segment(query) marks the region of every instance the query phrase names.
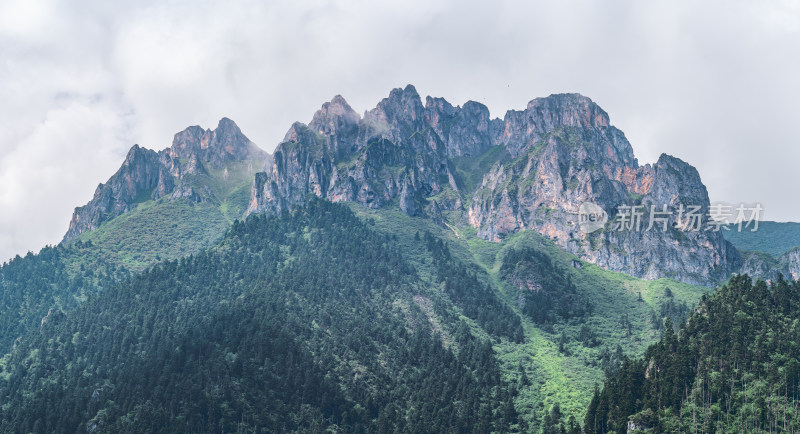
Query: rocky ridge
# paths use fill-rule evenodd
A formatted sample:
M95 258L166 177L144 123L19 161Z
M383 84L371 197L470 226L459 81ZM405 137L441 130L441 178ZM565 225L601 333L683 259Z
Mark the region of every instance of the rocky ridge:
M742 265L738 272L739 273L761 278L772 281L777 279L779 274L783 275L787 279L791 278L795 280L800 279L800 247L788 251L777 258L765 253L753 251L749 251L742 254L743 258Z
M375 209L394 203L409 215L423 215L427 207L429 212L433 203L425 198L447 191L458 191L455 168L448 158L448 146L426 120L435 111L431 105L424 107L413 85L403 89L395 89L372 110L366 112L363 118L353 111L341 96L337 96L316 113L309 124L294 123L274 152L272 166L267 172L256 175L252 192L249 212L280 212L305 203L309 194L335 201L353 201ZM461 143L454 140L449 152L458 153L463 151L454 148ZM456 112L446 118L450 121L459 118Z
M257 165L252 171L258 170L270 162L269 154L260 149L246 137L232 120L223 117L215 130L193 126L175 134L171 147L158 152L135 145L131 148L119 170L105 183L99 184L90 203L75 209L67 232L64 237L65 241L75 238L84 231L97 229L102 223L131 210L137 203L149 200L156 200L166 197L170 200L187 199L197 202L216 199L207 181L210 171L220 170L227 174L226 163L248 161Z
M509 110L502 119L492 119L486 106L471 100L459 108L440 98L427 97L424 104L412 85L394 90L374 108L360 117L340 95L323 105L308 124L294 123L276 149L272 166L255 176L248 212L280 212L304 204L310 194L334 201L353 201L372 208L397 206L407 214L441 219L444 212L451 220L475 226L480 237L495 241L510 233L531 229L553 238L555 243L585 260L606 268L649 279L668 277L690 283L712 285L724 279L742 263L739 254L717 231L684 231L673 214L665 230L637 231L613 231L609 222L604 230L586 234L578 228L577 211L582 202L594 202L614 218L620 206L699 206L702 213L708 213L709 197L695 168L674 157L663 154L655 164L640 166L624 134L610 124L609 115L590 99L578 94L561 94L532 100L523 111ZM467 168L478 160L489 169L482 173L471 173ZM472 187L469 177L480 180Z
M533 230L551 238L556 244L588 262L613 270L648 279L667 277L693 284L715 285L737 271L768 278L778 274L800 276L800 255L788 253L778 260L740 253L717 232L685 230L686 222L677 220L676 209L698 205L698 213L708 215L709 196L695 167L664 153L656 163L640 166L624 133L611 124L608 114L590 99L578 94L559 94L531 100L523 110L510 110L501 118L492 118L486 106L472 100L458 107L441 98L427 97L423 102L413 85L395 89L372 109L359 116L340 94L323 104L308 123L294 122L272 156L258 149L231 120L224 117L214 131L194 126L177 133L170 148L157 152L134 145L117 173L98 187L90 203L75 209L65 241L125 213L142 201L183 199L197 202L218 200L211 180L227 176L230 163L247 162L252 183L247 214L288 212L306 203L311 195L334 201L352 201L371 208L397 207L410 216L425 216L443 224L474 227L479 238L496 241L521 230ZM578 209L586 201L597 205L611 217L601 230L588 233L579 226ZM643 206L641 230L615 230L613 222L624 207ZM671 213L665 225L647 230L650 206L667 206Z

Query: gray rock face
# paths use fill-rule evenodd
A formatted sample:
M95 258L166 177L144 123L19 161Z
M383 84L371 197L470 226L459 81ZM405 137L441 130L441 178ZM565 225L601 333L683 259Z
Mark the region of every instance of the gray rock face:
M486 176L480 188L474 193L468 213L470 223L478 229L478 235L488 239L499 240L504 234L531 229L550 237L558 245L584 259L608 269L648 279L668 277L688 283L712 285L728 277L740 262L739 254L718 232L698 231L685 231L675 227L678 207L697 205L704 216L708 213L709 201L707 192L695 168L674 157L663 154L655 165L638 166L629 143L618 130L607 126L578 127L571 126L557 128L543 135L535 145L519 152L527 152L506 165L498 166ZM660 211L665 204L672 213L666 231L661 224L648 231L649 218L643 215L640 230L614 231L609 223L603 231L588 234L579 229L577 211L583 202L594 202L614 218L620 206L642 205L649 211L652 204Z
M519 156L533 143L541 140L544 135L560 127L575 127L588 130L598 128L609 127L609 115L588 98L578 94L559 94L544 98L538 98L529 102L525 110L521 111L510 110L505 114L502 129L494 141L501 143L505 143L510 153L515 157Z
M86 205L75 209L65 240L79 235L82 231L96 229L102 222L127 212L142 194L145 199L156 199L169 193L174 185L172 177L160 163L158 153L138 146L134 145L128 153L120 169L104 184L98 185L92 200Z
M213 195L207 186L190 185L189 178L194 179L201 175L208 175L208 168L220 168L227 162L251 159L269 161L269 154L261 150L244 135L233 121L224 117L215 130L205 130L198 126L190 127L176 134L171 147L158 152L133 145L120 169L105 183L98 186L92 200L84 206L75 209L64 241L74 238L85 231L96 229L102 223L128 211L139 201L167 197L171 200L186 198L195 201L206 200Z
M800 279L800 248L795 248L783 254L779 259L779 268L785 277L790 277L795 280Z
M743 274L747 274L754 278L759 278L767 280L774 280L777 276L779 272L779 261L768 254L759 252L742 252L742 265L739 270L739 273Z
M676 158L664 154L655 165L639 166L629 142L621 131L610 125L608 114L588 98L577 94L563 94L532 100L523 111L508 111L503 119L491 119L487 107L473 101L456 108L442 98L427 98L424 106L414 86L395 89L361 119L339 95L323 105L307 126L296 122L276 149L272 166L255 177L248 212L279 212L303 204L311 194L334 201L353 201L369 207L397 206L407 214L441 219L445 210L477 228L479 236L492 241L519 230L536 230L585 260L613 270L650 279L666 277L697 284L716 284L741 265L741 256L718 232L684 232L673 214L665 231L612 231L610 226L591 234L582 233L577 224L577 210L582 202L590 201L599 205L613 218L620 207L640 204L672 207L696 205L707 215L709 203L708 195L695 168ZM503 148L474 189L463 171L456 170L457 164L483 158L496 148Z
M172 146L165 151L172 159L189 159L194 158L216 168L221 166L224 162L243 160L265 154L245 136L234 122L227 118L222 118L215 130L203 129L198 126L192 126L174 135Z
M539 231L549 236L557 235L543 222L552 222L558 226L571 222L581 203L588 201L593 201L608 211L630 201L630 195L622 180L625 176L631 177L637 175L631 171L638 166L630 145L620 131L613 128L601 129L562 128L557 131L546 134L525 149L515 151L522 154L513 160L497 165L484 177L481 185L473 194L468 213L470 223L477 228L481 237L496 240L503 234L540 226Z
M760 278L766 280L775 280L781 274L788 279L790 278L795 280L800 279L800 248L795 248L783 254L777 259L765 253L757 252L745 252L742 254L743 258L743 264L738 272L741 274L747 274L754 278Z
M311 194L334 201L353 201L369 207L376 208L395 203L410 215L423 215L428 204L426 198L447 190L458 191L454 167L447 157L446 145L426 122L426 111L413 85L403 89L395 89L372 110L366 112L363 119L358 117L340 95L323 105L307 126L301 123L294 123L274 153L272 165L266 173L255 176L249 212L279 212L303 204Z
M444 143L446 148L447 157L478 156L491 147L493 142L492 137L497 134L500 125L499 120L491 121L488 110L484 105L471 101L464 104L463 108L454 107L442 98L426 97L425 120Z
M349 105L341 95L337 95L329 102L325 103L319 111L317 111L309 124L309 128L316 133L330 138L330 145L333 155L338 158L345 156L354 150L351 147L358 132L358 124L360 117ZM298 142L297 138L286 137L283 141L293 141Z

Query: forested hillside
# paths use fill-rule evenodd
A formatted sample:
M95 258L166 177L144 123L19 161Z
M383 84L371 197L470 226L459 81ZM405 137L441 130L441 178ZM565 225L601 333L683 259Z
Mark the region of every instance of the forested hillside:
M503 382L490 340L474 335L465 321L446 313L448 303L436 293L415 285L415 271L392 244L392 238L375 232L343 206L314 200L309 207L277 219L257 216L236 224L217 249L181 260L164 263L90 299L74 312L53 311L3 358L0 390L2 431L43 432L146 432L319 431L323 430L435 432L508 430L518 422L509 385ZM472 294L476 303L485 304L493 298L488 288L478 286Z
M238 429L311 430L315 429L437 431L467 430L536 431L543 427L576 426L590 399L593 385L616 370L625 355L639 355L656 338L664 316L683 318L695 301L708 290L665 280L648 282L583 263L535 233L520 233L498 243L481 240L469 231L452 231L426 219L410 217L398 212L316 201L308 208L275 217L256 215L236 224L215 248L177 261L168 261L137 275L99 263L102 248L82 241L18 259L2 268L6 281L62 288L74 303L59 303L44 292L16 291L29 297L25 326L17 326L0 363L0 415L5 427L38 432L86 430L144 432L151 430L233 431ZM37 274L37 279L24 279L26 270Z
M247 159L240 161L225 161L214 167L209 162L206 170L201 161L194 161L198 173L183 174L182 183L206 194L201 197L163 197L156 199L150 197L151 189L137 195L123 214L101 222L97 228L85 231L56 246L46 246L37 254L29 253L23 257L19 256L0 266L0 354L5 354L14 342L26 331L37 327L51 309L67 310L76 307L88 296L111 286L132 273L138 273L157 263L198 253L217 244L236 219L242 218L247 206L249 189L254 168L264 163L257 159ZM126 162L115 177L120 177L130 162ZM131 184L130 176L122 184Z
M647 350L643 358L626 360L619 372L608 380L601 391L596 391L584 420L586 433L627 432L794 432L800 430L800 345L800 321L797 314L800 309L800 283L780 279L768 285L762 281L753 282L748 276L737 276L711 296L705 297L676 335L669 323L661 340Z
M505 119L490 119L488 109L475 101L456 108L440 98L421 99L412 85L393 91L362 119L339 95L321 107L308 125L294 123L272 157L262 152L227 118L214 131L192 126L175 135L172 146L157 153L134 145L117 173L98 187L92 201L76 209L63 244L0 267L0 419L6 429L28 431L317 431L577 431L595 385L619 370L625 357L638 357L661 336L665 318L681 324L708 288L727 275L740 257L719 235L673 239L675 233L626 234L603 232L584 237L577 233L574 210L584 201L595 201L610 211L619 205L680 200L703 204L709 199L695 168L664 154L655 165L639 166L625 137L592 100L573 93L532 100L524 111L509 111ZM750 259L750 268L766 268Z
M198 253L217 244L235 219L228 220L220 213L219 206L208 202L195 203L185 199L170 201L162 199L156 201L150 200L139 204L130 211L101 225L98 229L83 233L74 240L41 249L37 254L29 253L24 257L19 256L0 266L0 354L4 354L25 331L36 327L51 308L66 310L76 307L87 297L113 285L132 273L138 273L159 262ZM241 205L235 215L240 218L242 211Z
M658 338L665 317L681 322L708 289L664 279L646 281L606 270L579 260L556 246L549 240L531 231L512 235L499 242L482 241L470 229L441 227L428 219L410 217L394 210L373 210L354 204L348 205L362 219L375 222L375 229L391 236L400 250L412 263L425 284L436 286L456 303L469 297L468 282L478 281L495 291L507 307L502 307L485 302L460 311L477 322L472 330L492 336L477 325L492 312L497 312L487 327L507 323L507 332L515 329L514 323L504 312L508 309L519 318L523 334L521 343L512 336L494 335L493 346L500 362L503 378L516 389L514 402L521 421L531 433L547 427L552 429L569 428L571 417L580 422L591 399L594 385L602 382L606 374L615 372L625 356L641 355ZM437 255L439 240L444 241L447 254ZM435 235L436 242L428 243L429 233ZM436 257L445 257L447 262L439 262ZM445 283L438 279L446 275Z
M0 353L5 354L11 347L14 341L19 338L28 330L35 329L51 309L65 310L78 306L86 297L118 282L129 274L126 269L107 262L102 256L94 254L97 250L92 243L77 242L70 246L45 247L37 254L29 253L24 257L16 257L0 267Z

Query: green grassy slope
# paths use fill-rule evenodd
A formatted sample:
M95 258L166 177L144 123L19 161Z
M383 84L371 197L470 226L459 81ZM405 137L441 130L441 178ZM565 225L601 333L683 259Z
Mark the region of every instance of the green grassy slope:
M375 222L378 229L396 236L395 242L413 262L424 278L431 279L432 271L425 250L416 239L416 235L430 232L447 240L453 255L471 266L483 281L490 285L522 319L525 339L521 345L506 339L493 339L494 347L502 366L504 379L519 388L515 403L518 411L530 426L538 426L545 412L558 403L566 418L574 415L579 422L591 398L594 386L604 380L606 372L614 372L624 356L639 356L660 337L661 315L670 316L676 306L684 306L683 316L711 289L663 279L648 281L609 271L582 261L558 248L548 239L530 231L511 235L499 243L478 239L473 228L440 227L426 219L408 217L397 210L373 210L354 205L350 206L356 213ZM500 270L503 258L510 250L527 248L546 253L561 271L570 277L580 298L588 301L594 308L590 316L547 324L537 324L521 313L517 302L520 291L501 277ZM597 344L587 345L579 340L584 325L596 336ZM566 339L561 346L562 334ZM524 370L527 383L522 379Z
M660 336L661 319L665 316L681 319L709 289L666 280L644 281L585 263L555 246L550 240L531 231L510 235L498 244L477 238L473 227L439 226L427 219L410 217L394 209L371 210L351 203L347 206L385 236L414 270L411 296L393 301L393 306L403 313L418 312L438 335L447 349L458 342L456 324L464 323L475 337L491 342L503 381L509 385L522 424L535 428L556 403L561 407L565 420L571 415L580 421L595 384L602 383L606 373L614 373L623 356L638 356ZM129 271L140 271L157 262L201 252L216 244L230 226L230 218L246 205L245 184L232 182L216 186L224 200L194 203L187 200L142 201L137 208L66 244L1 269L5 297L0 304L7 312L22 312L20 318L3 314L5 352L12 341L29 329L37 328L52 307L69 312L87 298L125 277ZM520 299L529 296L502 268L514 252L541 252L553 263L552 273L569 280L577 297L592 307L590 314L537 322L521 308ZM458 281L480 291L484 285L506 308L492 308L497 315L488 318L468 304L470 297L459 299L447 289L449 276L444 276L425 240L427 234L445 241L452 265L467 270ZM24 276L34 273L42 278L31 281ZM290 254L284 266L290 265L296 255ZM508 314L519 317L510 321ZM4 368L7 375L13 367ZM521 327L521 334L512 328Z
M0 431L5 432L453 432L511 432L518 423L511 392L505 384L489 339L498 339L476 329L477 322L461 316L440 287L427 285L394 242L394 234L383 234L341 205L319 200L292 214L278 217L255 216L235 225L218 246L193 257L163 263L92 297L75 310L50 314L40 329L30 331L0 362ZM497 304L495 293L478 285L477 305Z
M186 177L183 182L199 191L212 193L203 195L203 201L197 202L187 199L170 200L166 197L158 200L143 200L130 211L102 224L97 230L84 232L72 242L91 242L96 248L94 252L103 259L137 272L163 260L174 259L197 253L216 244L235 220L243 217L248 205L253 174L260 169L260 161L246 161L229 162L222 168L212 170L207 173Z
M90 242L98 247L96 253L113 262L118 263L134 271L140 271L151 265L165 259L172 259L196 253L215 244L229 227L229 222L218 206L211 203L195 203L185 199L170 201L165 198L158 201L149 201L139 205L134 209L101 225L97 230L83 233L76 240Z

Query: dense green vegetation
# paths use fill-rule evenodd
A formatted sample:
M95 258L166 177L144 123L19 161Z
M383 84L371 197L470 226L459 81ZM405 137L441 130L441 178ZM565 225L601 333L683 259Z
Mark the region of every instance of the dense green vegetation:
M0 267L0 354L5 354L16 339L23 335L25 331L39 327L43 318L53 309L66 311L77 306L87 297L113 285L133 272L139 272L161 261L179 258L198 253L217 244L236 218L241 218L246 209L249 198L249 188L253 171L259 168L257 159L226 163L222 168L210 172L203 171L188 182L198 190L212 193L198 202L187 199L169 200L165 198L155 201L149 199L150 192L143 192L140 200L132 210L103 224L96 230L83 233L75 240L53 247L45 247L37 254L30 253L23 257L17 257Z
M780 279L769 285L762 281L753 283L748 276L737 276L711 296L705 298L676 335L668 319L662 339L649 348L643 357L625 361L621 369L607 381L602 391L596 391L583 421L587 433L628 432L631 428L641 432L772 432L800 430L800 320L796 317L800 307L800 283Z
M518 303L522 312L528 316L537 324L555 323L559 320L567 320L571 318L582 318L591 314L592 306L584 299L579 296L570 276L561 269L553 264L552 260L545 253L529 248L517 250L511 250L504 256L500 270L500 276L519 290Z
M414 284L415 270L392 244L392 238L371 229L343 206L315 200L305 210L278 218L254 217L235 225L217 249L178 261L169 261L98 294L72 312L52 311L39 329L33 330L3 358L0 388L2 431L63 432L79 431L170 432L334 430L392 432L507 431L517 424L513 388L504 383L490 341L472 333L469 324L459 318L446 322L432 319L423 300L439 296Z
M443 289L437 268L424 242L426 233L430 232L446 243L451 261L462 264L469 273L495 291L508 307L519 316L524 336L522 344L507 338L494 339L494 347L500 362L503 378L516 386L515 404L521 420L534 433L546 425L569 428L571 418L581 421L595 385L619 367L624 357L640 355L660 337L659 330L665 317L676 315L676 321L682 321L690 311L676 312L684 306L693 306L711 289L679 283L666 279L646 281L606 270L581 261L557 247L545 237L531 231L511 235L499 243L478 239L473 228L441 227L427 219L408 217L398 210L373 210L349 203L352 210L364 219L375 222L375 229L392 236L393 242L413 264L424 285ZM565 317L558 315L539 324L524 311L525 303L520 303L520 295L530 296L528 289L521 290L516 275L528 280L545 282L544 294L551 294L554 304L565 307ZM478 334L486 333L476 320L471 329ZM560 419L554 422L553 410L557 405ZM435 309L438 317L448 314ZM580 316L568 313L581 311Z
M145 199L131 210L101 225L98 229L82 233L76 240L92 243L98 247L93 251L100 259L137 272L164 260L179 258L200 252L215 245L236 219L241 219L247 208L253 173L260 168L261 160L245 160L225 163L224 167L207 172L205 168L194 175L185 175L182 182L193 189L197 196L193 198L172 199L165 197L157 201Z
M32 280L23 271L4 277L17 285L56 288L54 292L19 290L28 300L7 298L6 311L16 306L18 317L2 315L4 354L18 337L29 332L0 363L6 383L5 416L34 429L36 411L62 415L41 421L37 428L88 423L109 429L145 429L124 420L145 418L164 425L188 423L200 431L234 426L226 409L199 421L189 401L169 407L169 417L159 413L162 401L140 383L124 386L131 399L113 393L131 372L138 378L161 378L163 363L175 356L165 348L190 348L175 365L186 372L186 381L176 374L168 378L189 389L188 379L221 388L206 380L236 355L236 360L253 356L227 347L219 342L258 347L242 330L269 344L271 335L305 351L294 353L268 346L276 378L266 378L257 370L236 371L240 377L224 377L237 387L219 404L226 408L242 409L242 394L256 400L259 393L242 386L250 377L279 389L301 389L304 381L337 390L330 400L344 404L334 411L315 401L301 401L272 390L281 410L245 421L240 416L237 427L274 426L280 415L293 415L294 429L337 426L375 428L381 413L361 413L369 401L351 395L376 397L375 391L413 371L384 361L389 347L412 346L412 337L372 330L360 322L384 323L390 328L403 323L406 333L428 324L430 332L422 345L442 348L463 366L462 348L484 348L492 367L479 369L498 372L488 384L464 383L480 391L473 412L488 422L527 432L574 427L590 402L594 385L618 370L625 356L638 356L657 339L665 317L679 324L707 289L664 280L647 282L585 264L532 231L508 236L500 243L480 240L470 228L437 225L429 219L409 217L394 209L373 210L347 203L362 223L350 228L352 237L375 232L403 275L376 284L365 300L380 307L367 310L333 292L286 289L289 281L275 280L279 275L348 287L349 279L375 272L342 265L330 270L317 255L316 243L327 242L326 230L297 229L309 220L300 212L298 227L289 226L290 215L277 220L286 233L303 233L303 253L293 253L299 246L270 238L269 244L282 245L278 254L234 247L239 232L253 222L238 225L210 251L206 246L225 232L224 202L144 201L137 208L68 245L53 248L60 260L48 260L49 251L17 260L15 267L43 267ZM164 267L183 267L201 260L206 268L225 255L237 255L241 277L206 273L196 296L170 288L194 273L158 266L112 290L108 295L95 295L128 275L126 264L135 272L150 264L191 254L197 255L185 263L167 263ZM154 321L141 319L124 309L143 310L161 305L153 314L171 320L181 317L181 332L153 330ZM348 345L366 360L334 353L327 358L335 340L354 334L367 336ZM410 430L410 407L393 407L392 426ZM275 274L265 274L255 283L246 270L260 267L264 258L275 260ZM249 305L275 315L275 323L287 324L288 330L254 320ZM323 327L309 306L334 318L346 328ZM417 397L420 406L448 413L444 401ZM82 391L67 399L44 386L51 383ZM187 346L188 335L218 336L198 346ZM453 416L442 429L453 427L452 420L474 427L478 420ZM331 257L362 248L338 246L327 251ZM114 402L106 405L90 399L96 391ZM307 371L308 380L295 379L287 370ZM208 360L212 365L189 368L186 361ZM350 413L342 420L342 409L358 408L357 423ZM369 386L355 386L351 377L370 379ZM68 283L62 275L86 280L80 285ZM197 399L217 405L217 394ZM380 398L406 402L408 394ZM227 202L230 206L239 188L232 188ZM111 366L126 366L137 371L116 371ZM309 364L284 364L289 358ZM102 326L77 321L78 316ZM298 417L297 405L308 410ZM384 337L380 348L376 334ZM146 355L159 354L155 362Z
M766 253L776 258L796 247L800 247L800 223L788 222L779 222L763 221L759 223L758 231L751 232L752 226L744 229L740 232L735 229L728 231L723 231L724 238L729 241L738 249L744 251L757 251Z
M135 271L140 271L162 260L178 258L198 253L216 244L231 225L216 205L208 202L195 203L187 199L182 199L171 201L165 198L158 201L148 201L133 210L103 224L98 230L83 233L77 238L79 241L90 242L98 247L95 252L105 260Z
M80 242L68 247L60 246L43 248L38 254L29 253L24 257L18 256L0 267L0 354L4 354L10 349L13 342L24 334L26 330L36 329L51 309L64 310L77 306L81 300L118 281L127 276L127 270L105 262L93 256L94 245Z
M800 372L797 312L800 284L779 280L769 285L738 276L718 292L669 280L645 281L596 267L555 246L551 240L532 231L503 235L499 243L480 239L461 210L476 196L503 190L513 197L532 186L531 166L552 143L573 150L590 145L585 128L558 127L514 159L502 144L474 157L452 158L453 179L440 175L442 189L416 192L430 218L412 218L390 206L379 210L310 198L308 206L279 216L245 216L254 172L262 169L260 159L195 166L183 173L174 197L151 200L152 190L139 192L129 211L62 245L17 258L0 267L0 432L534 432L539 433L800 431ZM375 138L360 152L336 163L339 170L382 160L379 174L368 182L378 195L387 187L379 179L397 179L415 165L416 149ZM762 222L758 232L724 232L737 247L759 256L766 268L779 266L777 256L800 244L800 225ZM283 143L285 153L299 145L321 159L328 139L307 129L312 143ZM480 187L485 174L502 166L507 169L497 188ZM419 145L434 137L403 124L400 133ZM565 178L567 190L577 188L579 180ZM534 213L548 215L555 210L542 205Z
M521 343L523 339L523 333L520 318L495 295L491 287L479 281L475 273L471 272L459 261L454 259L445 243L428 232L425 236L425 244L432 255L433 263L436 267L438 280L443 283L444 291L463 311L465 315L474 320L485 330L492 335L505 337L516 343Z

